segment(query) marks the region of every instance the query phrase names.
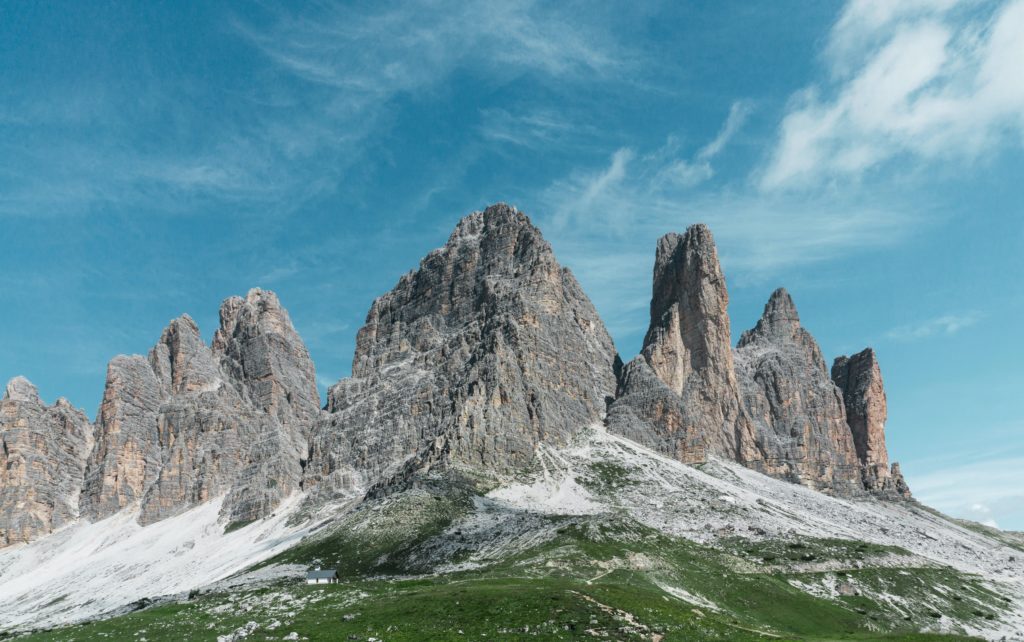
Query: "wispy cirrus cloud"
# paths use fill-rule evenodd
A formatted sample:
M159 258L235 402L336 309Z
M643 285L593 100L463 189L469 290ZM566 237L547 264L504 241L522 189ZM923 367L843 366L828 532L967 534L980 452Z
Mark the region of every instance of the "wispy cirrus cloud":
M736 101L732 105L728 116L717 136L711 141L698 150L692 159L681 159L670 162L660 170L655 180L660 183L675 184L681 187L690 188L710 179L715 173L711 161L722 152L739 130L751 112L751 105L744 101Z
M1012 0L984 3L962 0L888 2L884 0L850 0L833 28L824 54L829 78L795 94L780 127L778 139L758 180L762 189L806 187L843 178L855 178L902 157L920 163L943 159L972 160L988 156L1007 146L1024 146L1024 85L1021 81L1020 61L1024 59L1024 0Z
M236 21L236 28L279 66L308 81L341 90L334 106L355 112L390 99L397 94L430 87L460 69L478 69L499 80L529 71L559 78L600 75L623 69L629 57L604 30L586 26L585 20L567 20L557 5L546 5L526 0L497 3L419 2L396 4L386 3L370 5L369 9L340 4L323 5L320 11L293 16L282 10L273 26L264 30Z
M707 162L707 175L713 175L712 163L736 135L748 108L736 102L717 135L692 155L680 158L678 141L671 139L662 147L644 155L629 147L617 148L600 168L574 172L549 184L534 200L546 204L550 213L544 227L563 261L579 275L614 336L629 336L641 333L647 322L641 311L648 305L650 293L636 284L649 282L655 240L668 231L681 231L693 223L704 222L712 228L722 261L732 282L760 282L776 278L782 271L842 257L869 248L893 246L904 240L930 211L926 203L919 201L910 206L890 194L825 191L815 194L762 193L745 185L702 185L680 178L681 162L689 169Z
M965 455L946 462L940 466L930 466L922 473L913 472L907 479L915 496L919 501L954 516L973 520L992 526L1019 530L1024 528L1024 461L1019 454L1006 453L1002 456L993 456L990 452L976 458ZM907 462L905 469L915 470L914 462Z
M238 75L211 79L192 97L186 90L198 86L194 77L174 78L178 70L164 70L158 78L147 65L139 65L132 77L49 84L31 90L12 85L4 89L0 109L0 154L8 160L0 170L0 215L65 215L115 208L153 213L201 210L204 206L223 204L235 211L286 213L339 184L371 152L379 162L381 150L372 142L387 134L400 108L393 104L400 97L428 98L461 73L494 87L527 76L565 85L616 77L636 63L634 57L599 20L578 19L572 7L521 0L501 3L434 2L353 4L328 2L293 11L286 5L267 4L246 18L230 14L225 30L250 50ZM554 110L515 115L537 135L555 142L564 123ZM230 106L216 117L201 101ZM258 82L235 82L240 77L256 78Z
M976 311L960 313L946 314L920 322L902 325L892 329L886 333L886 337L899 341L914 341L939 336L949 336L974 325L984 318L984 315Z

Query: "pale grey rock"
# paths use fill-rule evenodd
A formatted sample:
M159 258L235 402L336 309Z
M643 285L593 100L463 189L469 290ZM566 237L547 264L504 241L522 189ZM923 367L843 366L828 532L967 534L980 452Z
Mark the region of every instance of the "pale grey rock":
M18 402L27 402L37 404L43 404L38 392L38 390L29 380L22 376L16 376L9 381L5 388L4 400Z
M403 276L392 291L375 300L359 333L351 377L330 388L327 410L331 413L314 434L306 481L328 495L438 465L471 467L492 474L508 473L526 465L538 444L565 445L578 430L600 419L614 390L617 356L609 334L571 272L558 264L549 245L527 217L508 205L498 204L463 218L444 247L425 256L418 269Z
M887 402L880 368L874 350L868 348L849 357L842 356L835 358L831 371L832 380L842 392L845 406L847 422L850 428L862 470L862 479L865 489L881 496L892 498L910 498L910 492L896 464L890 469L885 439L885 424L887 417Z
M92 456L86 486L86 514L95 520L129 507L138 507L141 524L161 520L222 495L227 495L222 511L228 521L247 522L270 514L283 499L301 488L303 464L308 456L307 434L319 415L314 365L275 294L254 289L245 298L231 297L221 306L221 324L211 348L203 341L198 327L187 314L171 322L147 357L118 357L110 364L103 404L97 421L99 442Z
M855 495L861 492L860 466L851 432L847 424L842 395L830 378L818 345L800 323L796 308L789 294L782 287L773 293L756 327L742 334L734 359L745 411L755 428L757 445L763 459L751 467L770 475L787 479L823 491L843 495Z
M305 433L320 413L320 400L316 385L315 367L304 343L297 333L287 312L281 305L275 293L252 288L245 297L231 297L222 304L220 311L220 326L214 337L212 348L231 380L255 406L273 415L283 424Z
M741 410L739 389L734 370L726 285L710 230L704 224L690 226L684 235L667 234L658 241L654 270L650 325L639 357L626 366L615 403L611 406L607 422L610 430L622 434L687 463L703 462L709 454L740 461L756 461L760 454L755 450L752 428Z
M108 364L104 395L96 421L96 446L90 457L82 500L84 516L94 519L101 519L130 506L140 503L146 490L156 480L162 460L157 428L157 415L167 392L146 359L138 355L129 356L119 355Z
M233 387L225 385L212 351L202 340L199 329L189 316L185 315L170 323L149 355L149 362L162 385L164 396L155 418L155 429L160 456L159 471L154 481L146 489L141 501L140 522L144 524L155 522L228 492L244 464L246 445L243 435L268 421L246 405Z
M93 446L93 427L86 415L62 398L49 407L40 399L37 389L24 377L15 377L7 385L0 403L0 547L29 541L45 535L77 519L87 457Z

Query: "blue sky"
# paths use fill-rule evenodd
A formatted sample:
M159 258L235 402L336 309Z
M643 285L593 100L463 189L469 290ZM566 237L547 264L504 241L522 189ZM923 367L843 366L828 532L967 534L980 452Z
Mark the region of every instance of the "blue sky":
M889 445L919 498L953 514L1024 530L1024 332L1024 179L1024 1L930 0L835 2L639 2L588 6L513 0L501 3L354 4L110 2L0 4L0 267L4 306L0 321L0 379L24 373L49 401L63 394L93 415L100 401L106 361L117 353L146 353L170 318L188 311L210 338L221 299L258 285L278 292L315 359L323 387L348 373L356 333L372 300L444 240L461 215L503 199L529 213L595 301L625 360L636 354L646 328L654 241L701 220L716 234L729 284L734 335L754 324L772 288L785 284L828 359L872 345L879 354L890 400Z

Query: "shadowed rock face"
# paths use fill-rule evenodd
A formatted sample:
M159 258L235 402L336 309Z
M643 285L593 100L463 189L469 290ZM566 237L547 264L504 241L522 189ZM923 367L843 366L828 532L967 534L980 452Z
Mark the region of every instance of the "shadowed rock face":
M526 465L540 441L560 446L582 427L600 419L615 388L616 353L609 335L573 275L557 263L549 245L526 216L503 203L469 215L460 222L444 247L425 256L418 269L403 276L393 290L375 301L358 336L351 377L330 388L328 404L329 417L314 436L308 478L327 492L342 492L355 481L365 483L409 469L422 469L438 463L479 467L498 474Z
M763 453L763 463L752 467L768 474L792 480L817 489L842 494L855 494L861 491L860 467L851 433L846 421L842 395L831 381L818 345L807 331L800 326L799 316L789 294L781 288L773 293L756 327L743 333L735 353L735 364L743 395L744 410L755 426L758 449Z
M626 366L617 399L609 410L608 424L610 429L688 463L704 461L709 454L742 461L757 460L750 424L742 415L731 347L728 295L711 233L705 225L694 225L684 235L668 234L659 240L655 260L650 327L645 338L641 356Z
M842 392L845 405L847 419L862 468L862 479L865 489L881 495L909 498L910 492L895 463L890 470L885 438L884 427L887 416L887 405L880 368L875 353L870 347L849 357L841 356L836 358L831 369L832 380Z
M49 533L77 519L87 457L93 445L93 427L85 415L62 398L51 406L45 406L36 389L27 379L16 377L9 382L0 403L0 547L32 540Z
M195 322L186 315L172 321L146 359L139 356L114 358L109 367L104 399L97 422L98 443L90 461L84 504L88 517L101 518L130 506L139 506L141 523L152 523L227 493L223 511L231 521L250 521L269 514L283 498L300 488L310 426L318 414L313 363L275 294L252 289L245 298L231 297L221 307L221 323L212 348L204 343Z

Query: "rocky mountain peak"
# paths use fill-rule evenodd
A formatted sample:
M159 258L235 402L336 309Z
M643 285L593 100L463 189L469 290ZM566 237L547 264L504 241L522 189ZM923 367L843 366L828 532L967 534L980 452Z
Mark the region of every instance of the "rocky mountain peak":
M209 348L202 339L198 326L189 315L184 314L169 323L162 333L160 339L149 354L149 362L155 373L169 392L178 393L203 390L216 387L221 382L217 367Z
M645 338L642 353L649 365L669 387L681 394L691 373L706 374L718 378L727 377L731 366L730 323L727 311L728 295L713 238L707 226L699 223L688 228L685 234L667 234L658 241L655 260L651 306L651 323Z
M773 292L765 306L761 316L754 328L744 331L739 342L739 348L758 341L773 341L786 340L799 337L801 332L800 318L792 298L786 289L780 287Z
M861 465L864 485L867 490L886 495L909 497L910 492L902 478L898 465L890 467L885 438L885 424L887 417L887 402L880 367L874 350L869 347L855 355L837 357L832 365L831 377L836 386L842 391L847 420Z
M787 291L781 287L773 292L756 326L742 334L734 357L742 391L745 413L755 425L759 450L763 453L763 464L754 467L764 472L828 492L846 495L862 492L859 464L850 431L846 421L842 395L830 379L819 346L810 333L801 326L795 304Z
M734 372L726 285L711 232L704 224L690 226L684 234L667 234L658 241L654 264L650 325L644 340L641 357L625 366L618 397L610 409L608 423L611 429L686 462L703 461L709 453L743 461L755 458L749 424L740 412L738 388Z
M417 269L402 276L392 290L375 300L357 337L351 376L330 389L327 421L318 427L308 472L309 483L337 491L357 477L367 483L409 470L449 464L477 467L499 475L528 462L539 443L563 444L582 427L600 419L615 388L616 353L609 334L571 272L558 264L548 243L526 215L508 205L500 203L462 218L444 246L425 255Z
M0 547L33 540L73 521L79 517L79 503L87 458L93 445L93 428L86 415L62 398L48 408L39 396L35 386L23 377L15 377L7 385L0 403Z
M220 326L215 334L212 351L240 393L249 398L261 409L274 415L284 423L305 425L314 420L319 412L320 401L316 386L315 368L306 346L295 329L288 313L281 305L276 293L255 288L250 290L244 298L235 296L225 300L220 307Z
M42 404L37 387L26 378L22 376L14 376L6 385L3 400L30 402Z

